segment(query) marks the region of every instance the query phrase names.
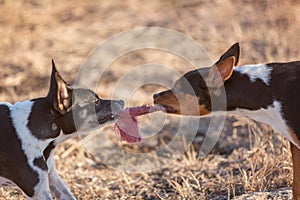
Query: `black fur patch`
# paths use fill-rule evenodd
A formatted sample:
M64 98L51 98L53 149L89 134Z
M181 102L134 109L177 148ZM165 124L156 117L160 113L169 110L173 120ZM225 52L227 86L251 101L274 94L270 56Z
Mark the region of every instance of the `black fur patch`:
M300 61L284 63L272 63L267 65L273 68L272 73L271 71L270 89L275 99L281 102L282 106L282 111L285 119L287 119L288 126L294 131L300 141L300 125L299 121L300 101Z
M39 158L35 158L33 162L34 165L38 167L44 171L48 171L48 167L43 157L37 157Z
M45 149L43 153L44 155L45 160L48 160L49 157L51 152L56 146L55 147L53 140L52 142L48 144L48 145Z
M48 99L46 98L41 98L32 100L34 102L29 118L28 123L28 127L32 133L35 137L42 140L50 138L54 138L57 137L60 133L60 129L59 127L55 130L52 129L52 124L55 123L55 115L50 112L51 108L51 104L50 104Z
M5 105L0 105L0 176L1 176L13 181L17 185L31 198L34 194L34 188L37 184L39 180L38 174L32 169L28 163L27 158L22 149L21 142L18 137L15 129L12 124L12 121L10 117L10 112L9 108ZM16 173L21 172L23 173Z

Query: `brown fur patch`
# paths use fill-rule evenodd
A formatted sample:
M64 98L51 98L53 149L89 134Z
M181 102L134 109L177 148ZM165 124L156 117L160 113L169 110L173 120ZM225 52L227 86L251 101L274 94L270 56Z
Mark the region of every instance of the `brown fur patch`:
M199 98L190 94L186 94L182 92L178 92L175 96L170 90L170 92L166 92L162 94L154 99L154 104L158 104L171 107L175 110L174 114L177 114L182 115L182 114L186 115L201 116L206 115L210 113L210 111L206 109L205 105L200 105L198 104L199 100Z
M294 131L291 129L289 129L289 132L293 139L296 143L299 147L300 146L300 142Z
M206 115L210 113L212 112L208 110L207 110L205 106L206 105L199 105L199 110L200 116Z
M157 97L154 100L154 104L165 105L163 106L168 106L175 110L174 114L180 114L181 112L180 105L178 100L174 94L170 91L165 91L167 92L162 93Z
M190 94L185 94L181 92L180 92L176 95L179 101L181 109L181 114L188 115L199 116L200 114L198 108L197 110L199 100L198 97L194 96Z
M293 199L296 200L300 200L300 149L298 149L295 145L291 144L292 157L293 163L293 182L292 186L293 192Z

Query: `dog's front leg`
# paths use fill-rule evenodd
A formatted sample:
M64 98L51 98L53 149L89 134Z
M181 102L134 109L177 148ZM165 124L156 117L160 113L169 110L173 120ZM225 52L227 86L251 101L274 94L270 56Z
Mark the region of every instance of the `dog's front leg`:
M65 183L57 173L54 160L54 151L53 149L48 159L49 175L48 173L50 189L51 191L57 199L64 200L76 200L76 199L68 188Z
M53 200L53 199L50 192L49 185L48 173L45 171L39 173L39 180L38 184L34 187L34 196L31 197L27 197L27 200Z
M292 155L293 165L293 186L292 184L293 192L293 199L296 200L300 200L300 149L295 146L296 145L291 144Z

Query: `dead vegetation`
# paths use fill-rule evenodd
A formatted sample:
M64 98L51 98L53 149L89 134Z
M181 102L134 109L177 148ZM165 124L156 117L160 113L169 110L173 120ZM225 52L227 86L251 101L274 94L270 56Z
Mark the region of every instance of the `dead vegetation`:
M59 70L67 80L75 80L78 68L90 51L98 44L114 34L136 27L147 27L156 26L177 30L193 38L204 47L214 61L219 55L233 43L239 41L242 48L240 64L300 60L300 4L297 0L283 1L234 1L200 1L196 0L184 1L175 0L142 2L133 0L117 1L57 1L49 0L41 1L33 0L13 1L1 0L0 5L0 55L0 101L14 102L45 95L48 89L51 57L56 60ZM207 157L197 159L197 153L204 136L203 127L208 125L207 119L201 122L194 145L189 147L185 153L172 163L161 169L149 172L128 173L112 168L79 143L80 139L69 140L58 149L55 157L58 171L78 199L240 199L242 194L250 193L245 199L257 198L266 199L291 199L291 192L274 196L260 192L272 191L291 186L292 168L289 143L278 134L274 134L269 127L243 119L228 118L221 136L215 148ZM114 62L106 79L99 85L98 92L104 97L109 97L111 84L121 76L123 71L139 64L152 63L162 63L184 71L185 62L172 55L162 55L158 52L144 51L127 55ZM112 138L115 144L122 148L137 151L150 151L158 145L165 145L176 130L177 121L170 119L165 127L154 139L141 147L119 144L111 126L105 127L104 134ZM151 103L152 94L162 88L152 86L144 86L126 106ZM21 192L14 188L0 188L0 199L24 199ZM92 143L106 150L113 163L117 163L119 158L112 153L113 147L102 145L100 140L96 140ZM259 192L258 198L253 196L253 192Z

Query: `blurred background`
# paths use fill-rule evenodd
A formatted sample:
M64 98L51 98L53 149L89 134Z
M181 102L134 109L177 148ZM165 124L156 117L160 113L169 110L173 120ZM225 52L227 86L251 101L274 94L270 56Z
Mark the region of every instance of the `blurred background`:
M240 65L252 63L282 62L300 60L300 1L296 0L279 1L263 0L244 1L230 0L223 1L189 0L139 1L135 0L111 1L74 0L70 1L39 0L16 1L0 0L0 101L15 102L46 95L48 90L51 70L51 58L55 59L59 72L69 82L75 81L78 69L90 52L99 44L115 34L138 27L161 27L176 30L192 38L202 46L213 60L217 60L221 54L235 42L240 42L241 48ZM55 157L58 171L78 199L246 199L250 198L272 199L276 198L287 199L291 198L291 187L292 168L288 142L265 125L255 123L246 119L227 117L221 138L213 150L206 158L197 159L197 150L203 139L208 120L202 120L194 144L175 162L161 170L145 173L128 173L110 168L97 157L91 153L75 139L68 141L58 149ZM101 97L110 97L109 87L130 67L146 63L163 63L185 73L187 63L175 56L148 50L128 54L115 61L97 89ZM165 127L157 137L157 141L150 141L141 147L122 144L115 138L115 144L124 148L148 151L169 140L177 123L176 119L170 119ZM152 93L163 89L157 86L146 86L139 89L139 93L127 106L141 105L152 102ZM0 199L19 199L23 197L19 189L0 188ZM105 135L112 135L112 126L105 129Z

